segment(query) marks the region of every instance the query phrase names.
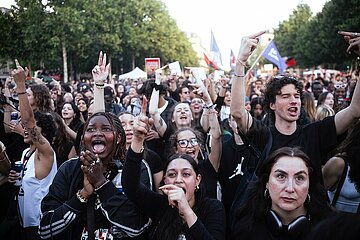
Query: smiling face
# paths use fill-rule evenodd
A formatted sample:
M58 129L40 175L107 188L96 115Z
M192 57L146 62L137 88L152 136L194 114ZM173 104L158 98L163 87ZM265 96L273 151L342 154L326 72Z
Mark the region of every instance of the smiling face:
M84 132L83 139L82 139L85 149L90 151L94 153L94 154L98 154L101 159L111 158L114 151L115 141L119 142L119 139L116 138L116 133L113 127L105 116L98 115L91 118Z
M191 127L192 113L189 104L185 103L180 103L175 106L175 107L173 115L173 121L177 127L177 128L186 127Z
M133 133L134 117L133 115L126 113L124 114L122 114L119 118L124 129L126 138L126 145L129 146L130 146L131 143L133 138Z
M177 142L176 147L176 153L188 154L189 155L194 159L197 161L197 159L200 149L200 145L196 136L192 131L188 130L184 130L184 131L179 132L176 139Z
M189 161L181 158L178 158L171 161L167 167L164 177L164 184L173 184L183 189L187 200L190 204L190 206L193 206L195 201L195 187L200 185L201 179L201 175L197 175Z
M282 120L288 122L295 122L299 118L301 105L300 94L293 84L289 84L284 86L281 88L280 94L276 95L276 98L275 103L270 103L270 107L274 112L276 121L280 121Z
M287 214L294 216L304 215L306 212L304 205L309 189L309 170L304 161L300 157L281 156L273 166L270 173L268 182L266 183L266 187L269 191L270 196L272 203L271 209L283 217Z
M74 118L75 114L74 109L73 109L71 104L69 103L67 103L63 105L62 112L62 118L65 119L70 119Z

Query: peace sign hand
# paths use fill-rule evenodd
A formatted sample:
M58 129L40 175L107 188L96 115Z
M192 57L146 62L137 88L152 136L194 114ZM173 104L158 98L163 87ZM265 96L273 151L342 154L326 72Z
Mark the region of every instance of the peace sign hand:
M106 52L103 56L103 54L101 50L99 54L98 65L95 66L92 71L92 74L95 84L102 85L104 85L106 81L109 74L110 63L109 62L106 66Z

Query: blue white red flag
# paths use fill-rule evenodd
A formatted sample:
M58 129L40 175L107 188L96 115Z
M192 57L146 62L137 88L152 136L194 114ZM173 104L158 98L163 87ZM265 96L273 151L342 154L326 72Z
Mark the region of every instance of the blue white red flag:
M213 33L211 30L210 50L212 53L213 51L213 62L219 66L222 66L222 57L218 46Z

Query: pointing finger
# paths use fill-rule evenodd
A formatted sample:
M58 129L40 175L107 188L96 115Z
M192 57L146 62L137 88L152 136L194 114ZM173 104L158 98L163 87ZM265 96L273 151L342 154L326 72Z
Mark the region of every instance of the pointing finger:
M17 59L15 59L16 68L20 67L20 65Z
M256 38L262 35L267 32L267 30L263 30L261 31L260 31L254 34L247 36L250 38Z
M144 95L143 98L141 109L140 115L146 116L147 104L148 101L146 97Z

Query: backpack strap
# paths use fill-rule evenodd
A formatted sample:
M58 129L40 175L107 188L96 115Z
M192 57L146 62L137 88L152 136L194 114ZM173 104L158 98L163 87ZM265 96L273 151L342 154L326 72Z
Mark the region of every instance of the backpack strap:
M331 203L331 206L335 207L336 203L338 199L343 186L345 180L347 175L348 168L348 164L346 160L344 159L345 164L344 167L342 174L339 180L338 185L336 189L336 191L334 195L333 199Z

